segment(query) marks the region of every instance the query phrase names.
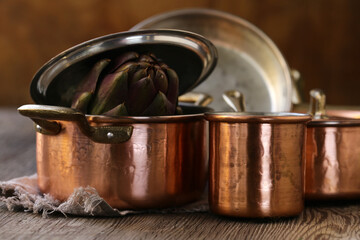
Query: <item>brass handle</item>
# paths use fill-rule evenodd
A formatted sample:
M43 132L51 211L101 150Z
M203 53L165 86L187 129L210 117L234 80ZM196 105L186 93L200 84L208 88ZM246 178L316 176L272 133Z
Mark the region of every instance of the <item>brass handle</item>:
M310 92L310 104L308 113L313 116L314 119L327 119L325 107L326 107L326 96L324 92L320 89L312 89Z
M190 93L186 93L180 96L179 97L179 102L190 103L191 103L197 106L204 106L204 107L210 104L213 100L213 98L209 95L204 93L194 92L188 92Z
M222 96L225 101L229 107L230 107L236 112L245 112L245 107L244 98L243 94L238 91L234 90L232 90L224 92Z
M25 116L31 118L35 122L37 131L43 134L56 135L61 131L61 125L58 121L71 121L76 123L80 129L82 133L91 139L96 142L105 143L120 143L125 142L129 140L132 134L133 128L132 126L104 126L96 127L90 126L84 114L71 108L63 107L42 105L32 104L27 104L29 105L24 105L18 108L19 113Z

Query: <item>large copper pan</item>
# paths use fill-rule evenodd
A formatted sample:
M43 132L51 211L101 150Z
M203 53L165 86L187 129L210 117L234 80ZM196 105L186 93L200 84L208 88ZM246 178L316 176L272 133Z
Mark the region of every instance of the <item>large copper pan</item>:
M179 92L183 93L192 89L209 75L216 63L216 49L208 40L199 35L183 31L161 30L126 32L105 36L82 43L56 56L42 67L34 77L30 91L36 104L19 107L20 114L31 118L36 123L37 137L37 163L39 187L42 192L50 194L61 201L66 200L76 187L93 187L111 206L121 209L137 209L160 208L183 205L199 198L205 189L208 161L208 126L202 114L210 108L183 105L183 115L151 117L126 117L114 118L83 114L68 107L72 97L74 87L90 69L93 63L104 57L110 57L125 51L140 51L153 52L176 71L179 76Z
M124 117L120 119L100 116L86 116L69 108L39 105L25 105L19 108L20 113L33 119L37 124L36 144L38 181L40 190L62 201L68 198L75 188L91 186L113 207L121 209L131 209L160 208L181 205L198 199L203 192L207 181L208 153L208 126L201 113L175 116L151 117ZM205 108L201 108L197 111L210 111Z

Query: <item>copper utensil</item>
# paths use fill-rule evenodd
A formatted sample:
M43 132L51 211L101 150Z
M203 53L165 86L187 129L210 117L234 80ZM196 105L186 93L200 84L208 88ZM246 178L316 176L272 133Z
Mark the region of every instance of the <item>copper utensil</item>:
M209 121L210 157L209 203L211 211L217 214L230 216L255 218L260 217L292 216L300 213L303 208L303 164L305 148L305 123L310 120L310 116L306 114L286 113L264 113L238 112L232 113L227 112L223 113L206 113L205 118ZM236 110L241 109L241 95L237 92L226 92L223 97L230 101Z
M207 124L201 113L210 109L191 107L193 112L199 110L199 114L153 117L124 117L120 119L101 116L86 116L81 113L69 108L40 105L24 105L18 109L22 115L29 117L37 123L36 146L39 188L42 192L48 193L55 198L62 201L68 198L75 188L90 186L95 188L101 196L113 207L121 209L134 209L159 208L177 206L196 200L201 196L206 185L208 161Z
M192 89L209 75L215 66L217 57L216 49L211 42L199 35L190 32L170 30L146 30L148 31L123 32L97 38L80 44L65 51L52 59L39 70L33 79L30 90L33 99L38 105L24 105L18 109L21 114L30 118L36 123L37 141L36 147L37 157L38 181L40 190L62 201L68 198L75 188L89 186L95 188L101 196L113 207L121 209L137 209L160 208L179 206L199 199L205 189L208 169L208 124L204 119L203 113L212 109L190 105L182 105L184 115L144 117L124 117L114 118L92 115L86 115L68 108L72 95L71 90L76 82L81 80L95 62L105 57L111 57L126 51L153 52L171 66L179 74L179 92L182 94Z
M245 112L245 105L244 98L243 94L236 90L231 90L224 92L223 95L222 94L224 100L231 109L236 112Z
M189 103L198 106L208 106L213 100L212 96L209 95L209 94L197 92L188 92L190 93L186 93L180 96L179 97L179 102L184 103Z
M348 199L360 198L360 180L359 176L360 168L360 149L358 145L360 141L360 120L358 111L334 110L327 112L325 110L325 94L320 89L315 89L310 92L310 108L309 113L313 115L313 120L308 123L307 130L305 185L305 198L311 200Z

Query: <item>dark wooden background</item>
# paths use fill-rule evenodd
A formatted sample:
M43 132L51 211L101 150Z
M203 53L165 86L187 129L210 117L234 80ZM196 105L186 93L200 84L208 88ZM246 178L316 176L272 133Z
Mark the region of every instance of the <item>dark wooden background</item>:
M0 105L7 106L17 106L31 102L29 94L29 84L35 72L47 61L60 52L76 44L101 35L127 30L137 23L155 14L180 8L201 7L216 9L232 13L250 21L264 31L276 44L287 60L290 66L299 70L303 75L305 82L305 92L316 87L325 89L329 104L360 105L360 98L358 93L360 88L360 0L280 0L276 1L266 0L191 0L173 1L163 0L159 1L137 0L52 0L0 0Z

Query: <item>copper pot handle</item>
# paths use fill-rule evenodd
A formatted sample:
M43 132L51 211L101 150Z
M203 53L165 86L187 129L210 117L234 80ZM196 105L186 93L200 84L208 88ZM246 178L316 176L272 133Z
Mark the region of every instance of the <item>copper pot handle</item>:
M35 122L37 131L43 134L54 135L59 134L62 128L61 125L62 124L56 121L71 121L76 123L80 129L82 133L91 139L95 142L104 143L120 143L128 141L131 137L133 129L133 126L90 126L84 114L71 108L63 107L42 105L32 104L27 104L29 105L24 105L18 108L19 113L25 116L31 118Z
M314 119L327 119L328 117L326 114L326 96L322 89L312 89L310 92L310 102L309 109L308 113L313 116Z
M210 104L213 100L213 98L209 95L205 93L195 92L189 92L179 96L179 102L190 103L195 105L196 106L201 106L205 107Z
M231 109L236 112L245 112L246 110L244 96L242 93L236 90L230 90L223 93L222 96L224 100Z

